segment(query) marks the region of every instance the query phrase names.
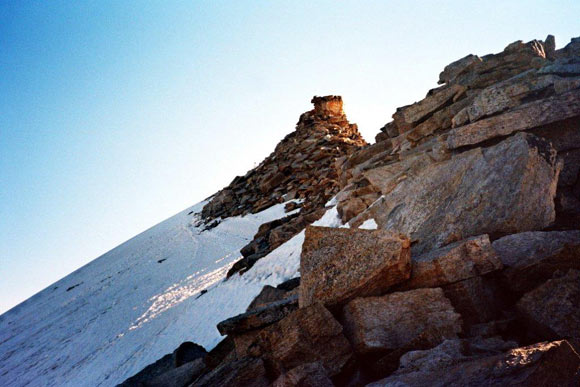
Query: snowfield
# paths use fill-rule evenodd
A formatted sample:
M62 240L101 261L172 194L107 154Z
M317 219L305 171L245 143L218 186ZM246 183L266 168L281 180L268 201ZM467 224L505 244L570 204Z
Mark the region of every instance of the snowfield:
M235 275L228 281L224 281L227 270L241 257L239 250L252 239L260 224L285 216L283 203L256 214L225 219L215 228L205 231L196 226L195 213L199 212L205 203L199 203L140 234L55 283L9 311L0 317L0 386L114 386L176 348L184 341L195 341L210 351L222 338L216 328L218 322L242 312L265 284L275 285L298 275L300 254L305 232L300 233L261 260L243 276ZM317 224L339 227L336 210L332 209Z

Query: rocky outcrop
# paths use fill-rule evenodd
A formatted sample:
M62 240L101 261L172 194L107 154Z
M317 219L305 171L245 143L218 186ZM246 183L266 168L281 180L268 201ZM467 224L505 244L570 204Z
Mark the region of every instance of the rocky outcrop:
M578 52L579 40L575 39L563 49L555 50L554 39L550 35L545 42L535 40L524 44L520 41L510 44L502 53L481 57L469 55L447 66L440 76L441 87L431 90L423 100L401 108L393 116L393 121L385 125L376 143L362 151L355 152L341 164L340 175L341 192L338 196L338 209L343 222L351 221L382 197L390 198L393 191L404 189L409 197L414 197L408 180L417 180L417 175L440 168L439 163L451 159L451 164L456 164L476 147L482 151L519 131L528 131L549 141L566 166L563 182L558 185L554 207L556 227L574 228L580 221L580 192L574 152L580 148L580 72L576 69L580 59ZM533 229L543 229L545 225ZM429 200L426 196L421 202Z
M308 363L294 368L276 379L272 385L274 387L314 386L319 387L330 387L334 386L330 378L327 376L326 371L320 362L316 362L312 363Z
M404 386L427 385L579 385L580 379L580 163L580 38L557 51L552 35L544 41L514 42L498 54L482 56L469 55L445 67L439 78L440 87L429 91L424 99L398 109L372 145L367 147L342 112L342 100L335 96L313 98L315 109L302 115L297 127L258 168L235 180L211 200L202 213L206 221L256 211L295 197L304 201L288 203L288 216L261 226L253 241L242 249L243 260L234 265L231 273L243 272L272 249L306 227L300 263L300 279L264 288L244 313L217 324L220 332L228 336L202 360L171 367L171 373L150 374L148 381L174 379L178 385L188 378L195 385L389 385ZM307 226L325 213L324 204L333 195L342 228Z
M341 96L313 97L314 109L301 115L295 131L286 136L275 148L274 152L244 176L238 176L225 188L212 197L201 212L201 221L209 227L215 226L223 218L261 211L273 205L295 199L300 201L288 204L287 211L298 210L298 212L281 219L262 225L252 241L241 251L244 258L233 266L227 276L248 270L255 262L299 232L324 214L324 206L339 190L337 170L335 164L337 159L351 154L367 144L358 131L356 124L349 123L342 109L343 104Z
M471 361L469 357L462 361L458 352L452 352L439 349L440 356L432 353L429 359L425 359L426 364L415 368L409 366L409 372L404 368L400 369L395 375L369 385L374 387L385 386L468 386L513 385L545 386L552 385L573 386L580 382L578 371L580 364L580 356L567 341L557 341L548 343L540 343L530 346L511 350L504 354L480 358Z
M468 237L484 233L498 235L540 229L550 226L556 220L554 201L559 171L562 165L556 161L556 153L549 142L529 134L520 133L492 147L475 149L459 154L444 162L429 164L414 175L408 175L389 192L385 192L369 209L349 222L355 226L372 217L381 228L395 230L408 234L415 243L414 251L422 253Z
M580 231L553 231L549 232L528 232L509 235L494 241L492 245L504 265L504 269L501 273L504 283L511 291L520 296L547 281L558 270L576 269L580 270Z
M267 362L271 365L273 372L279 375L306 363L321 362L329 376L334 376L338 374L352 357L351 347L344 335L342 326L336 321L330 312L318 303L305 308L301 308L279 322L263 330L259 337L259 345L262 353Z
M400 290L406 290L431 287L439 287L477 276L483 275L502 268L502 264L491 245L488 235L481 235L448 245L444 247L416 257L412 257L411 278L396 288Z
M142 370L119 385L123 387L161 386L165 385L183 386L189 383L195 377L201 374L205 368L204 358L206 357L207 353L203 347L191 342L184 342L172 353L164 356L160 359L146 367Z
M379 230L340 229L311 226L307 228L301 256L300 270L301 274L300 297L300 308L319 302L332 306L343 303L357 296L377 295L383 293L391 287L409 278L410 272L410 244L408 239L400 234Z
M554 338L580 338L580 271L571 269L566 273L549 280L537 288L524 295L517 305L517 309L524 317L532 329L541 335Z

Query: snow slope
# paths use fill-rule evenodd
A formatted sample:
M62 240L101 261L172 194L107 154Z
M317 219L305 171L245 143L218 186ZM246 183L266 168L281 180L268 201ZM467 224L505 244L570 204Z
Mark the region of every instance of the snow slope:
M215 228L201 232L193 213L199 212L205 203L199 203L144 232L105 254L0 316L0 386L111 386L123 381L165 354L172 352L182 341L195 341L209 350L221 340L215 325L220 321L242 312L265 284L274 285L297 275L303 232L259 261L248 273L223 282L226 272L240 256L239 249L251 240L260 224L285 216L282 203L257 214L225 219ZM331 215L331 223L335 221L335 215ZM205 288L209 292L200 295Z

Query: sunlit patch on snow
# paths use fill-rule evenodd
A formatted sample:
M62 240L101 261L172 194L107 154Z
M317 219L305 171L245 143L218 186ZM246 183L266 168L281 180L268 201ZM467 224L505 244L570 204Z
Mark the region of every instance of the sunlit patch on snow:
M211 272L204 275L198 276L203 270L197 272L187 277L178 283L174 284L168 288L162 293L154 296L147 300L153 303L144 314L139 317L129 329L131 331L139 328L144 324L159 316L159 315L185 301L191 297L199 294L204 290L225 278L228 271L231 267L241 256L236 256L238 257L227 264ZM232 253L216 261L216 263L232 256Z

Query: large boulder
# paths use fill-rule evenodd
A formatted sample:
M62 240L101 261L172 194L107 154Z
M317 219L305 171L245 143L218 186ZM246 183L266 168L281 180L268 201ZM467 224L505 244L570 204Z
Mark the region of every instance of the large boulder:
M438 288L419 289L403 292L397 292L378 297L357 298L348 303L343 310L345 333L358 353L377 353L390 351L403 348L408 350L413 348L432 347L447 339L456 338L461 329L461 317L454 310L450 302L439 287Z
M552 277L553 273L557 270L580 269L580 231L560 231L538 232L526 232L509 235L494 241L492 245L504 265L504 269L501 274L504 284L518 296L533 289Z
M275 374L279 375L285 373L298 366L312 362L320 362L330 377L337 375L352 357L352 348L343 333L343 328L328 310L318 302L307 307L299 309L280 321L262 330L259 335L259 344L263 358L267 361Z
M513 349L504 354L479 358L473 360L468 357L462 361L458 358L457 349L452 347L445 351L439 351L439 357L434 355L419 368L411 367L407 370L403 369L387 378L368 385L373 387L386 386L431 386L435 387L452 386L505 386L509 385L528 386L577 386L580 382L580 357L568 341L556 341L540 343L525 347Z
M565 274L559 277L557 276L544 284L524 295L521 300L517 303L517 309L526 321L531 329L542 337L573 338L580 338L580 271L571 269Z
M557 161L556 152L548 142L528 133L519 133L493 146L473 149L457 155L446 161L431 164L413 174L406 175L389 193L385 194L364 212L351 221L350 225L356 225L369 218L374 218L380 229L395 230L411 237L414 253L421 254L453 242L473 236L484 234L499 235L547 228L555 219L554 199L561 163Z
M301 279L299 303L301 308L317 302L332 306L346 302L356 297L381 294L393 286L409 278L410 274L410 241L402 234L381 230L370 230L318 227L307 227L303 245L300 265Z
M418 256L412 256L411 260L412 264L411 278L397 287L397 290L407 290L419 288L438 287L488 273L502 268L502 264L491 245L488 235L481 235L460 241Z

